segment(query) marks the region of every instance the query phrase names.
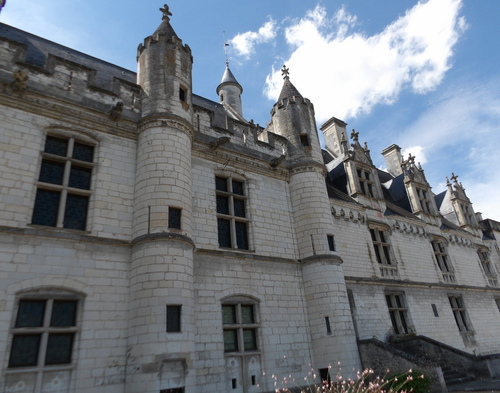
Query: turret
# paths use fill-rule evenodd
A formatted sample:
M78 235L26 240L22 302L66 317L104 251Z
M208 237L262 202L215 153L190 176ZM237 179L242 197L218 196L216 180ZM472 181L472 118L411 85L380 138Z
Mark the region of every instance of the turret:
M289 148L287 153L288 159L294 163L314 161L319 164L323 164L321 149L317 132L313 105L309 99L303 97L296 88L290 81L288 68L283 65L282 72L284 79L283 87L277 102L271 111L273 132L286 137L289 142Z
M216 90L220 100L220 102L231 115L235 118L239 120L244 121L242 112L242 108L241 95L243 92L243 88L237 81L230 69L228 64L226 61L226 66L221 82Z
M325 180L326 170L324 166L316 128L313 105L299 93L290 81L287 68L283 66L284 84L278 101L274 106L272 112L272 127L274 132L282 135L288 139L287 159L290 164L290 176L289 185L292 209L296 232L299 258L302 265L302 274L312 343L313 361L313 368L320 369L322 374L332 364L339 362L347 369L358 369L360 365L357 355L356 342L344 279L341 257L335 250L332 215ZM343 328L332 331L329 323Z
M195 383L195 374L192 366L194 359L194 304L192 218L192 199L191 150L194 131L193 127L192 88L191 79L192 60L190 48L182 44L170 24L170 11L165 4L162 23L152 36L146 38L138 51L138 81L143 91L141 112L142 116L138 129L134 215L130 275L130 314L127 383L129 393L146 393L170 390L190 391Z
M138 65L137 82L143 90L142 101L142 116L146 117L153 114L169 113L192 123L192 66L193 60L190 47L183 44L170 24L170 13L167 6L162 9L163 15L162 22L156 31L150 36L145 39L143 44L139 45L137 57Z

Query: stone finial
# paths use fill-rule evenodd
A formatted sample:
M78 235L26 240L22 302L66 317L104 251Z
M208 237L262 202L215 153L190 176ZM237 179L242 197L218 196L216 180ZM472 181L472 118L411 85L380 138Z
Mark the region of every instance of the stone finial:
M169 6L166 4L164 4L164 7L159 9L163 14L162 20L167 19L169 19L170 16L172 16L172 14L169 10Z
M359 132L356 132L353 128L350 136L350 137L354 142L358 142Z
M289 68L286 67L286 65L283 65L282 69L281 67L281 71L282 73L283 79L289 79Z
M456 184L458 184L458 175L456 175L452 172L451 180Z
M13 72L14 81L13 84L13 88L15 92L22 93L26 90L29 77L28 71L26 70L17 70Z

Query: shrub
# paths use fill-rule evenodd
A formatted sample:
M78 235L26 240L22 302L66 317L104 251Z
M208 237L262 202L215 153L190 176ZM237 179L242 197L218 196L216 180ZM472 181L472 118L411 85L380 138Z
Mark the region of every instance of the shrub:
M319 383L315 381L316 377L315 373L310 373L313 379L312 383L306 378L307 387L299 387L298 385L294 388L287 387L281 388L276 388L275 382L275 393L289 393L293 392L308 393L401 393L405 392L426 393L430 385L429 379L421 373L410 371L406 373L395 375L391 377L385 377L374 376L373 370L368 369L357 373L356 379L345 379L340 375L330 381L323 381Z
M393 380L409 379L404 386L404 389L413 393L428 393L431 383L431 381L429 377L423 373L415 370L415 371L410 370L408 373L393 375L388 380Z

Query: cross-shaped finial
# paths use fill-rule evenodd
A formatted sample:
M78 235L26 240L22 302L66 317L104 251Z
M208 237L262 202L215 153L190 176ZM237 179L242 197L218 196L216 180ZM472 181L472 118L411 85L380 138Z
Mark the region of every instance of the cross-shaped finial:
M289 77L289 68L285 67L287 66L285 65L284 64L281 70L283 78L284 79L288 79Z
M456 183L458 183L457 178L458 180L458 175L456 175L452 172L451 180L455 182L454 183L458 184Z
M408 161L410 164L414 164L415 156L412 156L410 152L409 154Z
M359 132L356 132L353 128L350 136L351 140L352 138L356 143L358 140Z
M169 10L169 6L166 4L164 4L164 7L159 9L163 14L162 20L163 19L168 19L172 14Z

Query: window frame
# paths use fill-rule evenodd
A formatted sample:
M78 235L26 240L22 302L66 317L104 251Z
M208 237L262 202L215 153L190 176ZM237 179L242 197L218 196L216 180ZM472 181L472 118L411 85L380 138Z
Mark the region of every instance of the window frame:
M60 228L83 231L87 230L91 198L93 194L93 186L95 175L97 145L86 138L79 135L47 133L44 145L40 155L40 163L39 174L37 180L35 198L32 212L31 225ZM38 210L42 210L43 206L37 206L37 198L40 192L49 192L58 193L58 198L55 216L55 225L43 222L36 217ZM78 222L78 228L70 226L71 222L67 224L66 217L68 202L68 196L84 197L86 201L85 216L82 222ZM47 163L63 165L61 184L41 180L46 162ZM77 168L89 170L88 188L83 188L75 187L70 185L72 168ZM64 156L53 153L47 151L49 138L53 138L66 141L66 153ZM75 150L75 144L92 147L92 161L86 161L73 157Z
M457 326L460 333L473 333L474 331L467 312L462 295L450 294L448 298L453 315Z
M260 353L260 343L259 334L260 322L258 316L258 302L249 298L235 298L222 301L221 305L224 353L229 356L252 354ZM225 333L229 331L235 332L236 340L236 349L226 349ZM234 309L235 323L224 323L224 307L232 307ZM253 331L254 348L245 348L245 331ZM242 312L242 307L252 307L252 323L245 323Z
M167 304L166 307L166 333L178 333L182 332L182 305L174 304ZM170 321L174 318L174 322Z
M432 202L430 196L430 190L428 190L424 188L416 186L416 192L419 203L420 209L423 212L429 214L433 214L434 212L432 206Z
M83 296L74 293L63 291L47 291L43 290L39 291L34 291L24 292L17 297L15 311L14 309L9 335L10 339L8 349L8 356L7 365L4 377L6 381L4 386L7 386L7 379L11 376L22 374L33 374L34 386L33 388L35 393L41 393L43 386L43 376L48 373L65 371L69 373L69 383L71 383L72 373L76 366L76 355L78 350L79 338L81 330L83 306ZM34 365L25 365L11 366L13 354L13 345L15 337L25 336L27 335L39 335L40 337L37 347L36 362ZM58 335L72 335L69 351L69 362L57 363L46 363L47 351L50 337ZM21 303L25 301L45 301L41 326L16 326L19 315ZM62 326L52 325L52 321L54 306L54 302L75 302L74 321L73 326Z
M396 266L396 261L395 261L391 251L391 245L388 238L389 230L376 226L369 226L370 237L375 253L376 260L379 265Z
M449 256L448 250L448 246L447 242L443 239L439 238L431 238L431 246L433 253L434 259L437 265L441 272L444 282L454 283L456 282L454 269Z
M250 222L248 208L248 201L247 180L241 177L230 174L221 175L216 173L215 178L216 211L218 243L219 247L245 251L250 249ZM223 244L221 240L223 236L221 222L229 222L229 239L224 239L225 241L229 240L228 245ZM227 213L219 211L219 198L225 198L227 201ZM243 216L236 213L236 201L240 201L243 205ZM217 183L219 179L224 179L226 183L226 190L220 190ZM241 194L234 191L234 183L241 183ZM242 244L240 244L240 237L241 232L243 236Z
M495 269L494 265L491 261L490 256L490 251L486 248L482 247L478 249L478 255L483 272L487 280L489 285L493 287L498 287L498 275Z
M386 292L385 294L386 302L392 326L395 334L399 336L411 334L413 333L413 329L411 327L406 299L404 292Z
M363 195L370 198L375 198L377 197L375 189L376 185L373 176L372 170L360 165L356 165L355 170L358 186L359 184L359 192Z

